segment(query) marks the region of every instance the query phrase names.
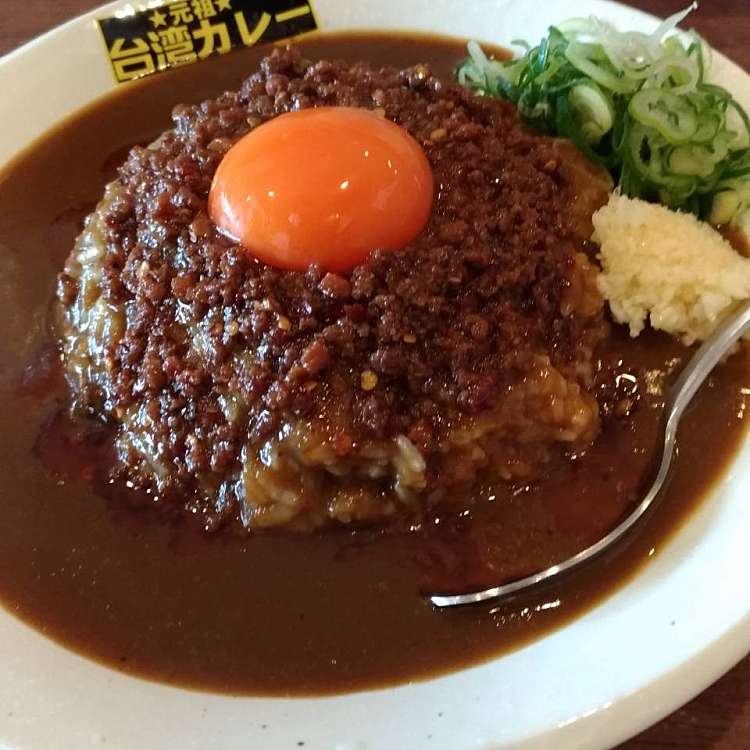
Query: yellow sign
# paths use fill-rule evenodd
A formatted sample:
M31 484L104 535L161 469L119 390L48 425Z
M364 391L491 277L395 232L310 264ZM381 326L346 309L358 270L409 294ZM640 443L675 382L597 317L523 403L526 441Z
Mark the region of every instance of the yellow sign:
M226 54L234 49L253 46L260 42L268 42L291 37L318 29L314 12L310 3L303 0L175 0L160 6L121 17L112 17L98 20L115 77L120 83L150 75L172 67L195 63L210 56Z

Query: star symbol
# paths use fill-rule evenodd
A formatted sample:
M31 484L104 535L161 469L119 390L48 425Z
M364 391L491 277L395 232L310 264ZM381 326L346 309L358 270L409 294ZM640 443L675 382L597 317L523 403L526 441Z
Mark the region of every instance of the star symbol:
M166 16L157 9L150 17L149 15L149 20L154 28L157 28L162 25L166 26L167 24Z
M227 10L231 10L231 0L215 0L215 5L218 11Z

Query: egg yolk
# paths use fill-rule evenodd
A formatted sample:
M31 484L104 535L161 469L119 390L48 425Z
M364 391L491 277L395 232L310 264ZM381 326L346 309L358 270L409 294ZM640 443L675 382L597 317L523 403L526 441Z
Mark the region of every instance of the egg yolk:
M432 206L433 180L430 166L420 145L403 128L368 110L343 107L325 107L296 111L278 117L254 129L230 148L217 169L209 195L209 212L214 224L259 260L279 268L302 270L315 263L329 271L346 271L363 262L373 250L397 251L415 237L426 224Z

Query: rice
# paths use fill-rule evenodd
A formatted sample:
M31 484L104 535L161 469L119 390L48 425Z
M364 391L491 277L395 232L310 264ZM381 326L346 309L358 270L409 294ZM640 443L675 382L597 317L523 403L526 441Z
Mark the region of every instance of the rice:
M680 337L687 345L706 338L722 320L750 295L750 260L739 255L715 229L689 214L675 212L662 206L613 193L608 203L593 215L594 241L600 245L599 258L602 268L598 281L599 290L608 302L615 321L628 325L632 336L637 336L649 321L652 327Z

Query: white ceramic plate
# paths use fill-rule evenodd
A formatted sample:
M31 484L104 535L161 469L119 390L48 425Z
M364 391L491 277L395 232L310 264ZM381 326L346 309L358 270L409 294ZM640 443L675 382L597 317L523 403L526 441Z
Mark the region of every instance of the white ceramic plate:
M200 748L286 750L304 742L304 750L487 750L491 748L602 749L615 745L676 709L720 676L750 650L750 590L745 575L750 566L750 445L746 445L723 482L675 537L633 581L575 622L512 654L445 677L395 688L322 699L266 699L232 698L182 690L121 675L62 648L0 609L0 750L41 748L78 749L94 746L146 750L173 747L188 750ZM0 165L66 115L112 89L114 84L93 19L124 7L113 2L42 37L0 61L1 119ZM323 29L382 28L430 30L503 43L518 37L537 40L548 25L573 15L598 14L626 28L653 29L654 20L637 11L600 0L527 2L520 0L370 0L365 4L340 0L313 0ZM713 74L750 108L750 76L718 55Z

